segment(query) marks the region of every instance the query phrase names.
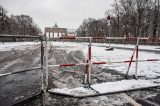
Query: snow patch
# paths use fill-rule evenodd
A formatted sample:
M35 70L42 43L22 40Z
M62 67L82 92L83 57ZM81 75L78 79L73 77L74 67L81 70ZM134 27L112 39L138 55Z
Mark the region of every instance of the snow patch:
M71 95L75 95L79 96L83 95L96 94L96 92L90 89L82 87L77 87L79 88L68 89L70 88L57 89L59 88L54 89L50 89L49 92L56 93L54 92L65 94Z
M9 51L13 49L16 50L26 50L27 48L31 48L36 45L41 44L38 42L18 42L4 43L4 45L1 41L0 44L0 51Z
M124 80L113 82L109 82L98 84L92 85L91 87L97 91L101 93L112 92L121 91L131 89L135 89L145 87L160 85L160 84L154 83L153 80L136 80L132 79L134 80Z
M82 87L72 88L68 89L70 88L57 89L59 88L54 89L50 89L49 92L56 93L65 94L79 96L83 96L96 94L95 90L96 92L97 90L100 94L107 93L112 93L121 91L125 91L130 90L139 89L143 88L148 87L160 86L160 83L157 83L156 80L122 80L120 81L112 82L108 82L92 85L91 84L91 88L86 88Z
M115 49L112 51L106 51L105 49L108 44L102 43L92 43L92 61L103 61L107 62L122 61L130 60L131 56L132 56L133 50L129 50ZM146 78L159 78L160 76L160 70L159 72L160 66L160 61L151 61L147 62L139 62L138 65L138 76L142 76ZM83 53L87 60L88 54L88 43L84 43L66 42L53 42L52 44L55 48L57 45L59 49L64 49L68 51L69 52L75 49L76 50L82 50ZM128 66L129 63L121 63L119 64L111 64L97 65L98 67L105 68L113 69L121 73L125 74L127 70ZM139 51L139 60L150 59L160 59L160 54L152 52ZM142 49L157 50L156 48L159 48L159 46L149 46L141 45L138 47ZM110 44L113 46L130 48L134 48L136 46L134 45L114 44ZM132 63L129 73L129 75L134 75L135 71L135 63ZM135 57L134 55L134 59L135 61Z

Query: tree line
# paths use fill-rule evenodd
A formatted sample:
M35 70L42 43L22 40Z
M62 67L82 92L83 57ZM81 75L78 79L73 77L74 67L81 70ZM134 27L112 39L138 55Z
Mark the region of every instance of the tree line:
M27 35L36 36L42 34L42 32L40 28L38 26L33 20L33 18L28 15L12 15L8 16L7 14L7 10L5 9L1 6L0 7L0 34L4 34L7 35L5 34L16 35Z
M106 15L110 15L111 17L111 36L119 37L123 36L138 37L154 37L152 38L160 37L160 0L114 0L114 2L112 5L112 9L105 12ZM77 35L80 36L108 36L109 30L108 32L109 27L107 24L107 18L96 19L90 18L84 20L77 30Z

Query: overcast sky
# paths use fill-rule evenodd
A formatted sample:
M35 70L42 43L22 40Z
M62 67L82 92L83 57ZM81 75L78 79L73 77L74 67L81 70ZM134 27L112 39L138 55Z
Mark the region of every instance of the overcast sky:
M21 14L25 14L30 15L43 31L44 31L44 27L52 27L55 23L56 22L57 23L59 27L64 27L72 29L75 29L79 27L83 20L89 18L89 17L98 19L104 17L105 15L104 16L105 11L111 8L111 4L112 4L114 0L0 0L0 5L1 5L8 10L9 14L19 15Z

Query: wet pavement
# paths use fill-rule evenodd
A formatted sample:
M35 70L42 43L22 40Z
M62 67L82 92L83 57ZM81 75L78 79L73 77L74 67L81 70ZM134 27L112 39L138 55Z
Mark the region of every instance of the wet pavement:
M0 78L0 106L9 106L27 98L39 92L40 92L40 87L41 85L40 80L40 76L41 70L37 70L39 69L35 70L17 74L1 77ZM0 55L4 57L3 58L1 57L0 64L1 68L0 66L1 73L12 72L19 71L23 70L30 69L33 67L37 67L40 66L40 49L38 48L31 51L15 51L13 50L4 52L0 52ZM5 60L7 61L4 61Z

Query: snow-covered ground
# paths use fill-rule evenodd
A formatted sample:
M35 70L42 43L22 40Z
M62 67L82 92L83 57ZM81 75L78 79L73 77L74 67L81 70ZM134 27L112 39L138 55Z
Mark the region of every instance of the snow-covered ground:
M146 45L139 45L139 49L144 50L149 50L160 51L160 46ZM135 47L135 45L131 44L111 44L112 47L118 47L123 48L121 47L126 48L130 48L134 49ZM109 46L109 44L101 43L97 44L99 43L93 43L93 45L98 46L96 45L101 46Z
M118 49L114 49L114 51L107 51L105 50L105 46L108 46L108 44L100 43L93 43L92 46L92 61L103 61L110 62L119 61L123 61L130 60L130 58L133 52L132 50L126 50ZM154 61L150 62L139 62L138 67L138 75L140 76L144 76L147 78L156 78L160 76L160 61ZM83 51L86 57L87 57L88 47L88 43L83 43L65 42L53 42L52 44L57 47L60 47L57 49L67 49L68 53L70 51L76 50L78 49ZM39 44L38 42L16 42L14 43L0 43L0 51L10 51L11 49L18 50L24 50L28 48L32 47ZM127 70L128 66L128 63L122 63L118 64L112 64L98 65L98 67L108 68L111 69L115 69L115 70L125 74ZM156 53L155 53L140 51L139 54L139 60L150 59L160 59L160 54ZM140 45L139 49L140 48L143 49L156 50L160 50L156 48L160 48L159 46L148 46ZM134 48L134 45L125 45L121 44L115 45L117 44L112 44L112 46L123 47L130 48ZM132 63L132 65L129 74L132 75L134 74L135 70L135 63Z
M133 50L129 50L115 49L112 51L106 51L104 46L108 46L108 44L103 44L93 43L92 46L92 61L103 61L110 62L119 61L123 61L130 60L131 56L133 52ZM155 78L160 77L160 61L151 61L149 62L139 62L138 65L138 76L143 76L146 78ZM58 46L59 49L65 49L69 51L73 50L77 50L78 49L83 50L84 53L87 58L88 47L88 43L82 43L62 42L54 42L52 43L54 46ZM109 68L109 69L113 69L124 74L126 73L128 67L128 63L121 63L119 64L112 64L98 65L98 67ZM160 59L160 54L156 53L141 51L139 53L139 60L150 59ZM148 46L140 45L139 48L147 49L152 50L153 50L160 47L158 46ZM135 72L135 63L132 63L130 70L129 75L133 75ZM121 47L134 48L134 45L123 45L122 43ZM120 46L120 43L119 45L116 46ZM134 58L135 60L135 55Z
M92 56L92 60L95 61L105 61L109 62L116 61L123 61L130 60L131 56L133 52L132 50L126 50L116 49L113 51L107 51L106 52L105 47L94 47L93 45L92 51L93 55ZM151 62L139 62L138 65L138 75L140 76L144 76L148 78L158 78L156 77L160 76L160 61L153 61ZM129 63L119 63L117 64L112 64L100 65L103 67L107 67L111 69L114 69L125 74L127 70L128 66ZM160 54L157 54L148 52L144 52L140 51L139 54L139 60L150 59L160 59ZM132 63L131 70L130 68L130 73L129 73L130 75L134 74L135 70L135 63ZM135 55L134 58L135 60Z
M115 81L115 83L109 83L111 82L105 83L92 85L92 89L93 88L100 92L107 92L103 90L105 89L108 91L108 90L112 90L114 88L120 90L119 88L125 89L123 87L127 88L132 88L149 86L153 86L157 84L159 84L160 79L147 79L150 78L158 78L160 75L159 68L160 70L160 62L156 61L158 62L145 62L139 63L138 67L138 75L141 76L146 76L136 80L124 80L118 81L112 80L110 81ZM58 63L70 61L72 60L71 56L75 56L78 54L74 54L74 50L77 53L76 51L82 50L85 56L87 57L88 45L88 43L84 43L60 42L53 42L54 47L49 52L52 58L50 60L52 65L53 64L57 62ZM109 45L107 44L99 44L93 43L92 50L92 61L107 61L105 62L120 61L129 60L131 56L133 51L131 50L114 49L114 51L106 51L104 47ZM59 89L60 92L65 93L70 92L79 95L77 91L77 90L80 91L80 94L84 94L84 96L86 92L92 94L96 93L93 90L89 89L84 89L83 87L72 89L66 89L69 88L83 85L79 83L82 80L74 80L78 77L75 78L71 76L73 72L69 74L62 73L60 73L65 71L59 71L58 69L54 69L55 72L59 72L59 74L56 73L52 82L57 83L56 87L60 88L60 87L65 89ZM19 52L18 50L28 50L28 48L33 48L34 46L39 44L40 43L32 42L25 42L23 43L6 43L4 44L0 43L0 51L5 52L5 51L10 52L10 50L16 50ZM113 104L116 102L114 101L120 101L120 103L125 103L124 100L122 102L121 96L114 95L112 96L104 96L97 98L82 99L81 101L78 100L77 102L83 102L87 99L86 104L88 104L88 99L91 103L96 104L93 100L98 101L98 99L102 105L104 100L104 105ZM9 68L11 72L12 71L14 66L19 66L19 68L24 68L23 66L27 67L31 65L33 65L35 58L39 57L38 52L35 52L35 54L30 53L25 56L26 61L25 59L22 63L22 61L19 61L18 65L17 63ZM128 67L128 63L123 63L121 64L97 65L96 69L102 69L104 68L106 69L102 71L104 71L108 70L106 68L113 69L121 73L126 73L127 67ZM153 52L145 52L141 51L139 54L140 59L147 59L156 58L160 59L160 54ZM38 83L40 79L36 80L38 82L28 83L33 85L29 86L25 79L24 84L25 84L24 88L27 89L28 86L31 90L33 88L37 89L38 87L36 86L34 87L32 86L38 84ZM12 89L7 91L3 85L2 84L2 88L7 92L0 90L6 94L3 98L8 98L7 96L12 93L7 94L10 90L12 92L13 90L17 91L16 88L9 87L7 88ZM63 101L61 104L68 102L76 101L77 100L72 100L72 101L62 97L62 100L58 98L56 98L57 102L53 101L51 102L57 104L60 100ZM142 48L148 48L152 49L159 48L158 46L145 46ZM134 62L129 74L133 74L135 70L134 66ZM20 80L24 78L21 74L17 77L16 75L15 77ZM26 74L23 75L25 75L30 79L35 78L36 77L31 77ZM17 84L17 82L13 82L13 83L8 83L14 86L16 86L13 84ZM19 89L19 94L22 95L22 89ZM6 77L11 79L11 82L13 81L12 76L11 76ZM8 80L7 78L6 83L2 81L7 87ZM134 49L134 46L125 45L125 46L130 48L132 46ZM107 74L101 73L105 76L110 75L110 74L111 73ZM66 58L67 53L71 53L68 56L66 60ZM76 82L77 86L73 86ZM136 95L140 94L136 91ZM118 106L119 102L115 104ZM21 84L17 85L22 87ZM35 74L30 73L34 76ZM95 106L100 105L99 103ZM62 49L58 51L57 49ZM76 76L80 75L78 74L76 74ZM100 88L105 88L103 89L98 89ZM97 67L101 67L102 68L97 68ZM97 71L101 72L101 70ZM81 76L83 76L82 72ZM68 88L69 83L70 85ZM14 81L16 81L15 78ZM69 81L71 81L71 85L70 82ZM27 94L29 94L28 91ZM24 51L19 51L22 52ZM73 50L73 55L72 53ZM60 75L60 80L59 78ZM80 76L79 79L81 78ZM111 80L106 80L109 81ZM62 84L63 86L60 85ZM119 86L124 86L122 87Z
M136 80L124 80L113 82L108 82L99 84L91 85L92 88L100 93L105 93L117 91L124 91L130 89L135 89L143 87L148 87L158 85L159 87L160 83L159 81L160 75L160 61L151 61L149 62L139 62L138 65L138 76L142 76L140 79ZM93 43L92 46L92 61L102 61L109 62L122 61L126 61L130 60L131 56L132 56L133 50L114 49L113 51L108 51L104 50L107 48L104 46L108 46L108 44L99 44ZM88 49L88 43L83 43L59 42L53 42L52 45L53 45L59 49L70 51L78 50L82 50L85 56L86 57L87 57ZM87 88L79 87L78 88L68 89L69 88L57 89L51 89L50 92L63 93L71 95L78 95L76 96L83 95L97 94L92 90ZM118 72L125 74L127 70L128 66L129 63L119 63L117 64L113 64L97 65L98 67L112 69L117 71ZM152 52L140 51L139 52L139 60L152 59L160 59L160 54ZM156 46L143 46L145 45L139 47L142 49L153 50L155 50L160 47ZM135 63L132 63L131 69L130 70L129 75L133 75L135 72ZM127 48L133 48L136 46L132 45L118 45L116 46ZM135 57L134 55L134 59L135 61ZM156 80L152 80L152 78L154 79Z
M121 81L111 82L107 82L99 84L91 85L91 87L92 89L89 88L79 87L71 89L66 88L60 89L58 88L54 89L50 89L49 92L56 93L62 93L70 95L78 96L82 96L91 95L97 94L97 92L101 94L108 93L110 93L122 91L132 90L142 88L157 86L160 86L160 80L122 80ZM157 82L155 83L154 81L155 81Z
M0 51L9 51L13 49L16 50L24 50L28 48L33 47L35 45L41 44L37 42L18 42L4 43L4 45L1 41L0 43Z

